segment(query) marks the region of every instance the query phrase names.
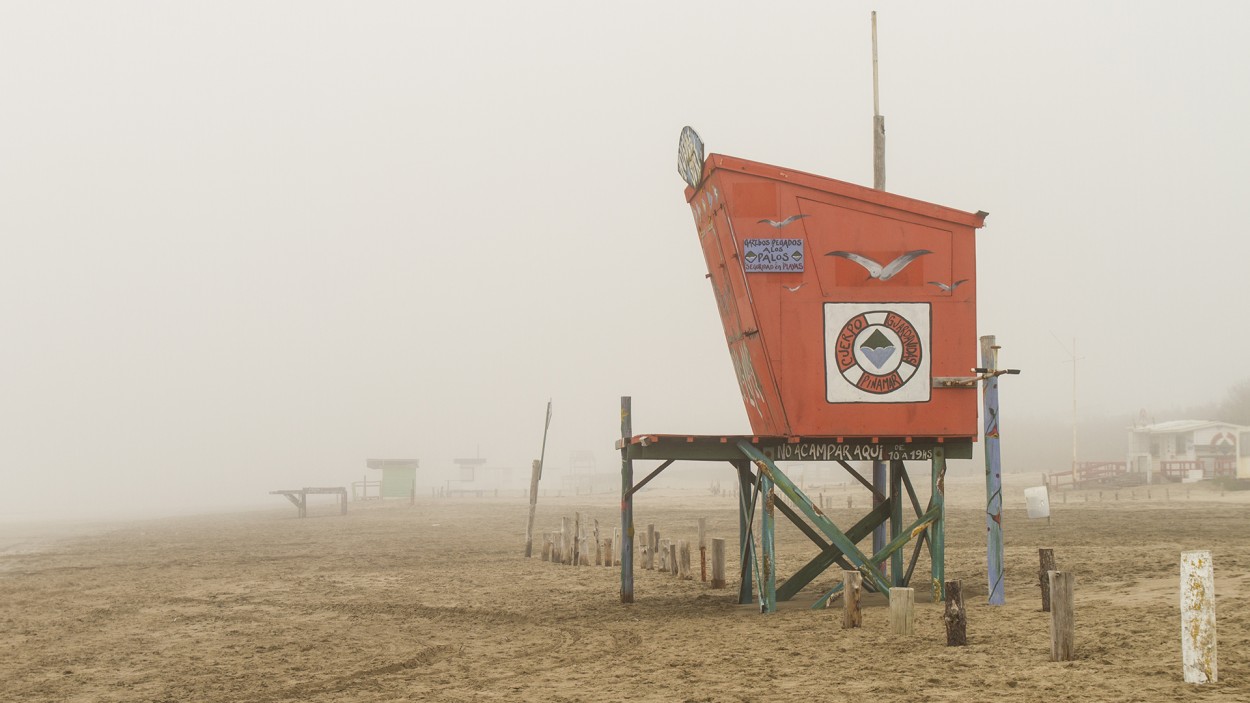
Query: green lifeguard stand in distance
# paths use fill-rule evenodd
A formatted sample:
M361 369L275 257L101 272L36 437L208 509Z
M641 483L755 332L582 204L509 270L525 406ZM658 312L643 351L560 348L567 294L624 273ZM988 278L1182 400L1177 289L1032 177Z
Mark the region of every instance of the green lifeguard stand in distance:
M382 471L380 493L382 498L408 498L414 494L416 473L420 461L416 459L367 459L367 468Z

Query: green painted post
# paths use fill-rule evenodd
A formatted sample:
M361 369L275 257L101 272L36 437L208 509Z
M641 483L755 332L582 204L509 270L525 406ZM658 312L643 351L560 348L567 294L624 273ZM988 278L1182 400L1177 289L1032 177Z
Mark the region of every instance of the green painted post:
M775 543L774 539L775 527L774 502L775 498L772 480L764 473L760 478L761 489L764 503L764 509L761 519L761 539L764 587L761 611L767 613L776 612L776 592Z
M751 535L751 515L749 509L754 502L753 493L754 476L752 474L747 461L736 461L732 464L737 468L739 484L740 570L740 583L739 604L747 604L753 600L753 587L752 574L756 567L754 545Z
M945 601L944 544L945 512L944 507L944 477L946 470L944 450L936 447L933 452L931 480L931 491L930 508L937 508L937 518L933 524L929 526L929 547L931 562L931 576L934 601Z
M621 544L613 546L619 549L621 572L621 585L620 598L622 603L634 603L633 573L634 533L632 497L633 477L632 459L626 458L629 445L629 439L632 435L632 398L624 395L621 399L621 435L623 439L621 454L622 497L621 508Z
M903 469L903 462L898 460L890 460L889 465L889 501L891 506L889 528L890 541L897 539L902 528L903 518L903 501L901 477ZM890 573L892 586L903 587L903 555L901 549L892 554L890 561Z

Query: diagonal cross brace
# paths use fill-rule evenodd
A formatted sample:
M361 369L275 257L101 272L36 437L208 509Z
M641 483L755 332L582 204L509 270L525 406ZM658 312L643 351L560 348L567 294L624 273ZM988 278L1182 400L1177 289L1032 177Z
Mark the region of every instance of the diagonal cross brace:
M841 549L835 545L828 544L820 540L822 552L793 574L778 590L778 600L787 600L791 598L834 563L839 563L844 569L855 570L843 558ZM846 537L855 544L869 535L879 525L885 522L890 517L891 507L889 503L881 503L871 512L846 531Z
M766 472L773 481L785 494L830 541L842 551L863 576L865 581L870 581L879 592L888 595L890 587L878 570L870 566L870 561L848 536L840 531L780 469L754 446L743 440L739 440L736 445L746 456L756 463L761 472Z
M915 536L923 534L937 519L941 511L939 505L931 508L913 524L901 532L897 538L886 545L872 557L871 562L874 565L881 563L894 552L900 549ZM827 592L813 604L812 609L820 609L826 607L827 602L843 588L840 582ZM866 570L861 567L858 571L862 573ZM889 591L884 592L888 595Z

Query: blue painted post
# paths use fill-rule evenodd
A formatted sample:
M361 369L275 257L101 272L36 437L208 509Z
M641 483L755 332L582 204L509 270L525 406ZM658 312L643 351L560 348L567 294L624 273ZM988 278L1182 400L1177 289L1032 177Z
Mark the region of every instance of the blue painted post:
M999 410L997 366L998 347L994 335L980 337L982 366L986 371L983 383L984 431L984 450L986 470L987 503L986 514L987 536L987 575L989 591L988 604L993 605L1005 605L1003 565L1002 501Z
M761 542L763 565L763 575L764 584L761 608L762 612L769 613L776 612L776 581L774 532L775 530L773 481L765 474L761 474L760 480L764 509L761 519Z
M873 476L872 480L874 493L873 500L873 509L877 508L883 501L888 492L886 461L873 461ZM884 522L873 531L872 552L875 556L889 541L886 524ZM885 567L883 562L880 567L884 574Z
M621 435L623 439L621 468L622 484L621 523L621 544L613 546L619 549L621 572L621 587L620 598L622 603L634 603L633 575L634 531L632 502L633 472L632 459L626 459L629 439L632 435L632 416L631 412L632 398L624 395L621 399Z

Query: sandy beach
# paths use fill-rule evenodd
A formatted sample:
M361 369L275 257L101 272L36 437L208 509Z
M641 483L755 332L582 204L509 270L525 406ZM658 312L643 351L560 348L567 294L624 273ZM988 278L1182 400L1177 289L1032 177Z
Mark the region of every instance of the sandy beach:
M862 630L841 630L841 609L808 610L816 592L810 589L772 616L735 603L737 559L731 556L726 590L638 568L635 604L620 605L618 569L558 565L522 556L526 506L522 498L358 502L342 517L331 501L313 502L307 520L284 504L268 511L115 524L76 535L40 533L38 526L5 526L0 566L0 699L16 701L729 701L812 700L1041 701L1250 700L1250 508L1247 495L1180 487L1094 492L1055 497L1053 524L1028 520L1010 476L1005 514L1007 605L986 606L983 488L975 482L951 483L949 505L947 577L963 579L968 609L968 647L946 648L940 603L917 602L915 637L890 636L885 606L866 605ZM1181 682L1178 599L1179 553L1189 549L1211 549L1216 565L1220 683L1198 687ZM666 536L696 540L698 518L707 517L709 536L738 540L734 500L660 486L637 496L635 524L653 523ZM1038 547L1054 547L1059 567L1076 574L1077 661L1049 662L1048 614L1041 612L1036 577ZM619 519L617 495L547 498L538 505L538 532L557 529L561 518L579 512L609 533ZM815 547L788 523L778 529L779 574L786 577L813 556ZM847 526L861 511L832 510L834 522ZM827 488L844 505L848 486ZM824 573L815 586L832 585L837 571ZM927 556L916 569L927 580Z

